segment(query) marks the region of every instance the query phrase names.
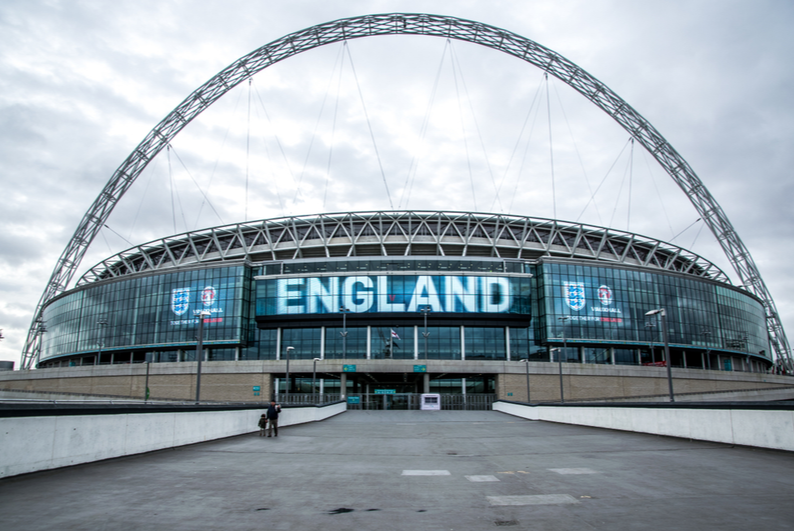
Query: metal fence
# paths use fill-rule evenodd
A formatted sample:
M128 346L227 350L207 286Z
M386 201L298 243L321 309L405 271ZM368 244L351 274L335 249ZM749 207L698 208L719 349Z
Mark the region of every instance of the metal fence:
M385 394L363 393L347 395L347 409L352 410L419 410L421 402L421 393L401 393ZM491 410L492 404L496 399L496 394L441 394L441 410ZM274 398L279 405L320 405L336 402L344 398L339 394L299 393L280 393Z
M274 398L279 405L321 405L336 402L342 400L342 396L340 394L300 393L280 393Z
M421 394L415 393L406 393L384 394L362 393L364 394L350 394L347 398L347 409L352 410L420 410ZM491 405L497 399L495 394L441 394L441 410L491 410Z

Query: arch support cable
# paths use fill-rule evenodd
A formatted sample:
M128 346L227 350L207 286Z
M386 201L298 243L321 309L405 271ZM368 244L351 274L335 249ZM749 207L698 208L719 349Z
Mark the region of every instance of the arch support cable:
M792 370L791 350L774 302L750 254L724 212L689 165L650 123L614 92L583 69L552 50L517 34L481 23L449 16L394 13L354 17L321 24L284 36L249 53L228 66L191 94L152 129L115 172L84 216L59 259L36 308L21 359L21 367L27 369L34 365L40 352L42 327L38 326L46 303L66 289L89 246L109 216L118 200L128 189L150 161L191 121L224 94L253 75L278 62L305 51L344 40L381 35L427 35L466 41L504 52L529 63L556 77L577 91L609 115L646 148L685 193L715 236L745 287L763 301L771 346L779 361L786 364L788 372Z

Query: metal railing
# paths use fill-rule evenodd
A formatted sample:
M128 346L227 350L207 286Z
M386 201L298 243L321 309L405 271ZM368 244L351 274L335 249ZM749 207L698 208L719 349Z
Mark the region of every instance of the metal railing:
M417 393L376 394L371 393L363 393L359 394L348 394L347 399L347 410L420 410L421 394ZM496 399L496 394L441 394L441 410L491 410L491 405Z
M321 405L336 402L342 400L342 396L340 394L316 393L289 393L289 396L285 393L279 393L274 398L279 405Z

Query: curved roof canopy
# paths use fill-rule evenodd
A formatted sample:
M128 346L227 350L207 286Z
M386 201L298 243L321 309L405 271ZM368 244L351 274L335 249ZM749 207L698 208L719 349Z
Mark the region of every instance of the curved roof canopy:
M687 274L728 283L728 277L714 264L682 248L636 234L599 227L530 217L464 212L393 211L389 212L352 212L280 218L220 226L164 238L134 247L110 257L93 267L79 279L78 285L132 274L228 261L258 262L290 259L368 256L466 256L534 260L544 257L572 258L646 267Z

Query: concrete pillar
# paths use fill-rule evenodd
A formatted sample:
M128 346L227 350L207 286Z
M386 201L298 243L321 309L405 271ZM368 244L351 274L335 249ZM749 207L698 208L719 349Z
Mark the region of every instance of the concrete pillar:
M280 360L281 358L281 340L282 336L281 332L282 330L281 328L277 328L277 333L276 354L276 360Z
M430 378L429 379L429 375L427 372L423 374L423 393L427 393L426 394L430 392L429 382Z
M366 348L366 359L371 359L371 326L367 326L366 343L367 341Z
M415 360L419 359L419 349L418 334L418 326L414 325L414 358Z
M616 364L615 359L615 349L614 347L610 347L610 355L611 365L615 365Z
M342 372L340 376L340 391L341 397L344 401L345 400L347 395L347 377L346 373Z
M325 326L321 326L320 333L320 358L321 360L325 359L325 340L326 328Z

